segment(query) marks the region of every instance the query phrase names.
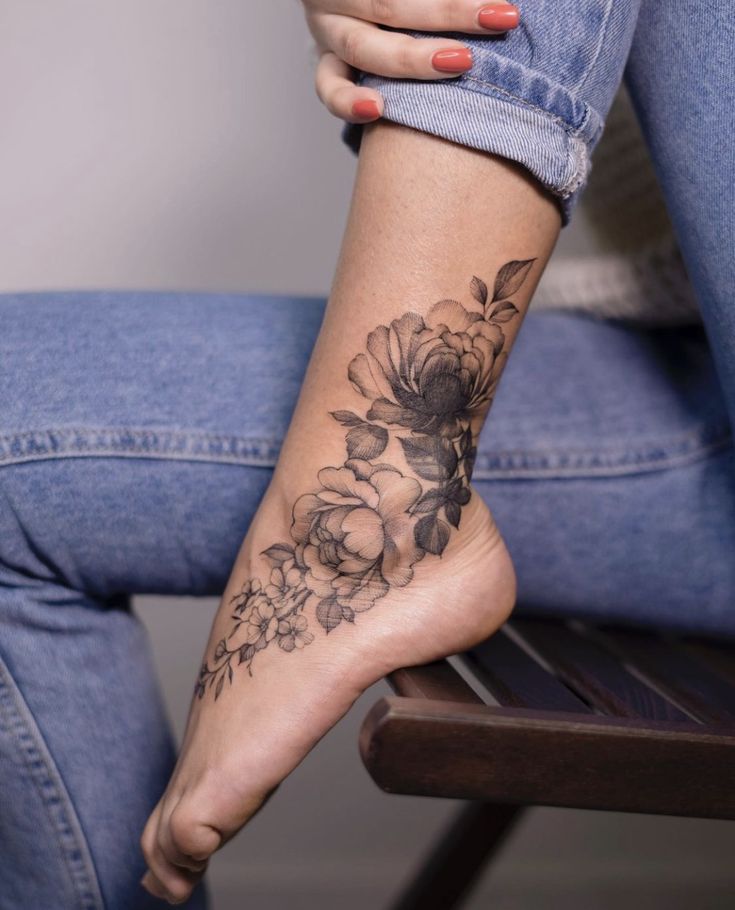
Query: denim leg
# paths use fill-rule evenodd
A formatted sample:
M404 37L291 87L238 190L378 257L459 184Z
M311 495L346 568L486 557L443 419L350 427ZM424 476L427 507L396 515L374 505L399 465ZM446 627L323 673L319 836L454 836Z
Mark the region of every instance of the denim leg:
M564 220L568 219L588 175L591 154L601 134L606 115L619 86L635 28L641 0L516 0L521 12L521 26L502 36L470 36L452 32L442 33L472 48L473 66L467 73L455 78L433 81L385 78L359 71L357 83L377 89L385 99L383 118L518 162L558 199ZM356 152L359 148L363 125L345 124L341 137ZM426 32L401 30L418 39L428 37Z
M164 788L173 767L174 749L158 691L145 632L123 599L104 602L47 579L33 578L3 565L0 573L0 777L2 781L0 897L1 910L24 908L64 910L149 910L162 906L138 885L146 866L137 846L142 826ZM185 905L196 910L206 907L203 887ZM30 559L43 557L38 551Z
M239 546L270 477L323 313L323 299L120 294L0 296L0 753L3 804L0 813L0 908L38 907L134 910L151 906L136 886L143 867L137 840L148 813L164 786L174 757L144 635L126 600L134 593L220 594ZM479 446L475 479L509 542L518 572L524 608L734 634L735 497L730 428L705 340L696 333L652 332L575 317L530 313Z
M672 4L662 0L648 0L642 6L626 76L678 238L688 272L696 292L733 420L735 416L735 137L735 71L732 60L735 49L735 19L731 2L717 0L704 7L693 0ZM682 22L697 22L694 28L682 28Z
M130 593L220 594L247 526L268 481L322 314L323 301L279 301L83 296L0 298L0 677L0 910L146 910L161 905L138 886L145 867L138 845L143 825L169 779L175 754L153 671L146 633L128 603ZM203 888L185 906L204 908Z
M519 612L560 614L653 627L735 636L735 465L730 424L704 333L694 327L652 330L571 315L531 313L526 319L481 438L473 481L493 512L513 557L519 580Z

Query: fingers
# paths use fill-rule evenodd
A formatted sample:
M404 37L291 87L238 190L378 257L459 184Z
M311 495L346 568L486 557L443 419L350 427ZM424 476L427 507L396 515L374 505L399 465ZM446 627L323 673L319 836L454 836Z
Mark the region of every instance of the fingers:
M307 9L314 13L333 14L397 28L425 31L454 31L476 35L501 34L518 26L520 16L518 8L504 0L304 0Z
M141 845L148 869L140 883L153 895L174 904L184 902L201 879L207 867L209 858L220 846L222 839L216 831L207 825L197 823L186 817L177 805L168 815L160 802L146 824L141 840Z
M333 115L346 121L362 123L377 119L382 116L383 108L382 98L376 90L356 86L351 79L352 73L349 65L341 60L332 51L326 51L320 58L316 72L316 91L321 101Z
M340 16L327 16L318 18L317 30L320 44L350 66L377 75L392 78L408 78L430 80L459 75L472 67L472 52L457 40L446 38L417 38L398 32L386 31L372 24Z
M387 31L378 25L417 30L465 32L471 34L499 34L516 27L519 21L519 9L503 0L488 3L475 0L305 0L308 24L321 54L316 75L317 95L333 115L350 122L363 123L378 119L383 113L383 99L376 90L355 86L353 68L384 77L434 80L461 75L472 67L472 52L458 40L446 38L417 38L398 32Z

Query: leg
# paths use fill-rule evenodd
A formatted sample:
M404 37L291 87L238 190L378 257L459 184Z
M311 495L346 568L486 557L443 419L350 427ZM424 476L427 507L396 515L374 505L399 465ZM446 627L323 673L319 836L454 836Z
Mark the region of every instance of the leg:
M232 559L268 482L323 312L324 301L205 297L133 297L126 295L0 298L0 399L3 403L0 433L0 655L3 661L0 745L4 794L0 831L4 859L0 876L0 909L14 910L19 905L77 907L103 896L109 909L147 907L137 885L143 865L136 843L146 815L162 791L173 757L143 633L119 592L211 594L224 588ZM704 557L718 547L709 564L726 572L733 544L722 521L733 498L715 455L702 454L680 472L693 472L685 484L676 484L677 469L636 473L636 496L625 496L624 479L610 473L596 537L579 520L598 490L596 477L533 472L534 456L559 454L550 441L562 434L569 452L578 448L574 426L585 426L584 448L593 460L602 429L626 439L635 427L621 424L620 398L640 401L645 387L652 389L640 432L659 443L685 436L713 440L722 412L706 353L614 329L578 318L530 315L494 412L494 432L483 434L478 454L477 489L494 507L520 570L521 593L532 605L550 610L572 601L580 610L597 611L599 598L609 618L642 617L652 602L668 611L656 619L676 625L704 620L728 629L728 580L718 581L718 611L706 613L700 573L671 576L665 564L647 580L645 559L610 545L670 505L672 489L686 489L688 529L697 531L693 549ZM636 366L628 391L613 392L619 356ZM710 402L709 418L698 428L687 424L699 403ZM663 361L680 382L674 392L656 379ZM559 371L562 360L579 369L584 383ZM625 583L630 566L650 588ZM274 359L274 337L288 356ZM601 570L600 553L616 556ZM562 494L577 483L576 495Z
M491 507L512 554L518 578L519 611L630 623L640 626L735 636L732 600L735 587L735 476L730 419L704 332L690 328L654 330L560 314L530 314L494 406L492 419L481 437L475 473L475 486Z
M394 906L393 910L452 910L461 906L488 860L499 850L524 810L519 806L478 803L469 803L463 807L426 860L419 874Z
M141 910L161 905L138 885L145 867L138 843L145 819L161 794L174 764L174 749L156 683L145 632L127 602L130 592L199 595L222 591L234 555L269 477L323 310L323 301L133 296L0 297L0 592L0 774L2 778L0 908ZM280 333L290 357L274 376L263 333ZM204 894L198 888L186 906L204 907ZM277 394L264 401L259 377Z
M735 423L735 309L731 293L735 282L735 263L732 252L735 247L735 150L732 139L735 129L735 79L731 62L735 32L731 6L723 0L710 5L704 17L700 6L691 0L674 6L662 0L643 3L630 58L627 79L702 313L732 419ZM694 29L681 29L682 21L698 21Z
M513 568L486 507L468 486L475 441L529 295L552 248L561 221L555 203L516 166L401 127L380 124L364 143L348 227L332 295L272 482L239 553L210 636L181 757L169 787L146 828L143 844L155 877L148 880L155 892L183 897L207 857L250 818L270 793L369 685L396 667L420 663L463 649L491 634L508 614L514 599ZM375 378L378 369L391 371L388 360L396 364L393 383ZM460 202L464 214L457 231L454 207Z
M273 480L233 569L205 654L182 756L166 793L147 825L143 840L152 873L147 882L156 893L185 897L209 856L256 812L268 794L349 706L363 688L391 667L421 661L464 647L502 623L513 597L513 573L491 517L467 488L475 441L502 366L494 362L509 351L517 321L480 355L472 340L481 320L496 328L524 310L538 272L516 297L534 262L541 268L559 230L550 198L527 175L495 158L382 124L366 130L349 224L328 311ZM550 157L555 165L571 156L572 170L545 183L567 204L584 178L583 160L602 124L591 104L577 102L584 86L603 109L622 67L631 17L616 18L611 3L589 5L597 42L576 59L568 92L511 65L499 67L519 77L514 100L495 98L496 85L485 79L461 101L462 113L502 109L543 157L545 138L561 142ZM492 249L493 294L476 278L471 286L475 312L447 297L459 296L461 270L473 275ZM345 392L345 372L358 394L374 402L366 415ZM280 649L292 656L288 680L279 669ZM364 336L378 374L356 346ZM473 383L481 374L482 404L472 398ZM358 614L363 636L346 637ZM350 432L337 432L325 413L331 416ZM427 555L442 556L442 563L428 561L413 569ZM383 618L367 612L381 600ZM416 477L439 485L421 487ZM336 644L327 652L325 634Z
M88 910L141 910L158 904L138 886L143 862L136 848L138 826L165 783L174 761L173 745L157 689L144 630L123 599L102 601L50 581L20 575L4 565L0 573L0 639L0 772L3 782L0 840L3 848L0 905L4 910L26 907L84 908ZM201 890L190 899L192 909L205 906Z

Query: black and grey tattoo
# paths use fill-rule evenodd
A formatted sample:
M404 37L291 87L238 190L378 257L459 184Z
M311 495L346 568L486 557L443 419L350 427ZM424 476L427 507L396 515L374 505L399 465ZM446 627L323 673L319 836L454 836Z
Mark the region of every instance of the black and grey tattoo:
M476 453L475 426L490 405L507 356L504 326L520 313L511 299L522 288L535 259L507 262L497 273L492 295L481 278L472 277L470 309L455 300L443 300L433 305L425 318L412 311L368 334L366 353L359 353L349 364L348 377L357 393L371 402L364 417L352 410L335 410L331 416L346 429L347 458L340 467L324 467L318 474L319 488L298 498L293 507L290 541L275 543L261 554L272 564L268 580L250 579L231 602L233 624L227 636L218 642L211 659L202 664L195 690L200 699L209 687L218 698L227 679L232 684L234 667L244 664L251 676L254 657L273 643L287 653L304 647L314 640L307 617L315 616L317 627L327 633L372 607L393 588L406 587L413 578L414 566L428 554L441 556L471 497L470 480ZM378 461L390 447L392 463ZM394 465L395 461L406 463L403 471Z

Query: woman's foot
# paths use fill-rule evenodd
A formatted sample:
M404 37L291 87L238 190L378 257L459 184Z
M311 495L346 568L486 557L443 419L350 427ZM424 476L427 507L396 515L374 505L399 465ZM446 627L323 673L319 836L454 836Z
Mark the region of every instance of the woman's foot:
M356 610L341 609L339 597L331 600L316 617L297 582L291 554L273 549L268 557L261 555L260 529L269 528L271 545L274 528L283 527L283 540L289 540L288 525L279 498L270 492L241 551L215 623L193 703L183 747L170 784L148 822L141 841L150 870L143 882L150 891L175 903L185 900L205 869L209 857L256 813L268 796L342 716L365 689L395 668L424 663L467 649L491 635L508 617L515 599L515 579L510 557L485 504L476 493L461 510L461 527L451 535L440 556L426 553L410 569L410 584L399 556L391 588L375 590L375 579L341 603L352 603ZM373 484L383 483L384 498L402 494L393 478L373 478ZM337 584L320 563L311 567L321 576L311 586ZM302 569L311 558L308 544L296 554ZM319 543L327 532L311 523L312 539ZM253 588L252 579L269 575L271 583ZM344 481L344 475L327 482L333 487ZM337 512L319 514L334 523ZM339 509L339 497L330 495Z
M240 552L218 614L197 685L182 752L167 790L147 825L141 842L150 868L145 884L158 895L185 900L212 853L246 823L267 797L368 686L396 668L424 663L467 649L488 637L507 618L515 599L515 578L510 558L488 510L470 486L480 425L495 393L519 310L509 299L522 287L536 260L508 261L499 271L491 288L477 276L470 281L466 306L451 298L435 302L424 316L411 310L368 333L366 350L347 358L326 318L271 485ZM340 350L352 390L361 397L357 410L322 411L326 392L334 378L334 350Z

